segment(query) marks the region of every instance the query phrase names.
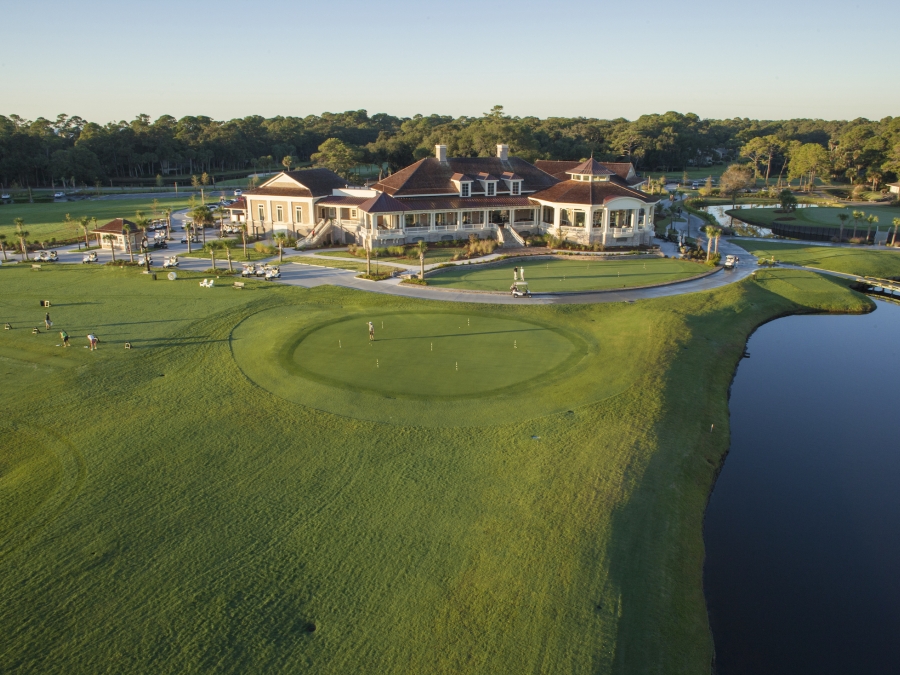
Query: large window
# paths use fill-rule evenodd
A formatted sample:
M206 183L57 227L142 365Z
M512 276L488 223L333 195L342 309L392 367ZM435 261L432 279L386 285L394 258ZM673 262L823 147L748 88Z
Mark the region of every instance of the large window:
M458 214L455 212L443 212L435 214L435 226L438 227L442 226L451 227L456 226L458 221L457 218Z
M474 225L483 224L485 219L484 216L484 211L478 210L480 211L462 211L462 223L465 225Z
M593 210L592 223L593 228L598 228L598 229L602 227L603 215L604 211L601 209Z
M496 182L490 181L486 183L486 196L491 197L496 196Z
M295 222L297 223L301 223L303 219L302 218L302 206L298 205L296 206L295 207Z
M465 198L470 196L470 182L462 182L460 188L461 186L460 195Z
M610 212L610 228L627 228L631 227L631 210L617 210Z
M376 225L377 229L397 229L398 225L399 216L393 215L377 215L376 220Z
M509 223L510 212L506 209L502 210L490 210L490 222L496 225Z
M638 212L638 216L637 221L638 226L643 226L645 222L645 209L641 208Z
M554 224L555 220L554 221L555 215L554 208L549 206L542 206L542 222L550 224Z
M430 213L414 213L410 214L406 214L405 219L406 227L430 227Z
M341 220L349 220L350 218L351 209L345 207L341 207L340 210L340 216Z
M265 221L265 207L263 204L259 204L258 207L258 217L259 221Z
M583 228L586 226L586 215L585 211L581 210L574 210L574 219L573 226Z
M561 226L571 226L570 213L570 209L561 208L559 211L560 223Z
M511 181L511 195L521 195L521 181Z
M514 223L532 223L534 219L534 209L514 209Z
M279 205L277 206L276 207L276 222L283 222L284 220L284 211L283 206Z

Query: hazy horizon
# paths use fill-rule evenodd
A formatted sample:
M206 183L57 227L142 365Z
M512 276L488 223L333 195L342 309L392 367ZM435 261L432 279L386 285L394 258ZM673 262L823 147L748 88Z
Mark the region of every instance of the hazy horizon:
M831 1L787 5L764 0L747 7L700 2L687 6L650 2L640 6L552 6L527 0L514 6L470 2L435 5L400 0L377 7L354 0L323 3L277 1L249 11L244 4L226 0L212 7L182 6L172 0L162 0L149 11L138 3L100 0L76 12L57 0L10 6L1 15L14 28L0 45L0 77L4 83L1 110L30 119L66 113L100 123L133 119L138 115L204 115L219 120L249 116L297 116L362 109L404 117L420 114L480 116L498 103L512 116L626 118L669 111L692 112L704 118L877 120L900 113L900 98L890 85L891 20L876 20L885 14L885 5L862 1L850 7Z

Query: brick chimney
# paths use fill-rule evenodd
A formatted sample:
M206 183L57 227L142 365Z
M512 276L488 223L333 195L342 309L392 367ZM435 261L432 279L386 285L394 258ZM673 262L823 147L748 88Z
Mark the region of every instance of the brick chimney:
M508 161L508 156L509 146L506 144L497 144L497 157L502 161Z
M447 162L447 146L442 144L435 145L435 157L441 162Z

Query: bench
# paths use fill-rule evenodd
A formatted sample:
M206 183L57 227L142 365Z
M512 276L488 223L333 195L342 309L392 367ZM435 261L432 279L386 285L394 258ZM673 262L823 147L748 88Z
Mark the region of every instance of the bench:
M32 270L40 270L42 269L42 265L40 264L32 264L31 267Z
M243 289L246 283L238 281L234 281L233 288L238 289Z

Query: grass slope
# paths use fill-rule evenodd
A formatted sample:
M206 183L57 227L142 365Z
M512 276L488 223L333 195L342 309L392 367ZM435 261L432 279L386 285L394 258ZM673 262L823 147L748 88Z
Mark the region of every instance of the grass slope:
M524 267L527 281L532 292L549 292L580 291L643 286L689 278L710 271L710 268L691 262L674 259L642 259L594 260L586 257L575 260L548 259L538 260L516 259L499 264L484 267L474 266L456 266L427 277L428 285L469 290L507 291L512 283L514 267Z
M195 279L154 282L130 269L59 267L41 273L6 265L0 269L0 318L15 327L0 333L0 407L0 594L0 671L56 673L135 672L695 673L708 671L713 654L701 584L703 511L716 469L728 444L727 388L749 332L766 319L797 311L865 311L871 302L835 281L810 273L779 270L711 292L630 304L489 307L428 302L334 288L303 289L249 281L245 291L198 289ZM526 389L519 400L527 419L507 419L502 410L478 427L409 424L361 419L350 404L339 415L294 402L286 390L273 393L245 376L241 340L262 352L297 315L405 314L462 312L476 319L549 324L610 355L602 365L608 377L632 377L623 390L547 414ZM50 298L53 322L73 335L73 349L60 348L55 334L30 335L44 315L37 300ZM420 355L410 354L408 365L394 365L392 374L401 384L407 369L428 369ZM241 335L241 324L267 311L266 329ZM96 353L82 348L89 329L104 340ZM489 407L484 397L472 400L471 411ZM296 389L314 380L297 377Z
M734 240L734 242L754 255L767 258L773 257L780 262L857 275L878 277L882 279L900 277L900 251L844 248L844 247L810 246L772 242L765 240L756 241Z
M136 211L142 211L147 218L153 218L153 199L137 198L135 199L116 199L82 200L74 202L0 205L0 234L6 234L9 242L15 241L14 218L21 217L25 222L25 228L29 233L28 240L49 241L52 237L61 240L76 238L83 238L83 231L77 221L83 216L96 217L98 227L115 218L134 219ZM186 208L189 204L189 196L158 198L158 217L163 217L163 212L166 208L179 209ZM68 212L75 222L69 226L65 225L65 216ZM94 228L89 223L89 230Z
M425 265L431 264L449 262L454 254L464 251L464 247L435 247L427 250L425 254ZM411 265L416 266L420 264L418 254L414 257L407 257L387 256L381 257L377 260L383 262L398 263L404 265ZM355 256L346 251L333 251L331 252L322 252L320 255L331 257L344 258L365 261L365 254Z
M800 208L789 214L775 212L777 207L727 210L726 214L751 224L763 227L770 227L776 219L782 219L783 224L788 225L840 228L841 224L837 214L843 213L851 216L846 223L844 230L845 237L852 236L854 225L852 214L854 210L862 210L868 215L876 215L879 219L878 225L882 230L891 225L892 219L900 215L900 211L894 207L849 207L845 208L823 207ZM863 220L857 224L857 234L863 237L868 226Z

